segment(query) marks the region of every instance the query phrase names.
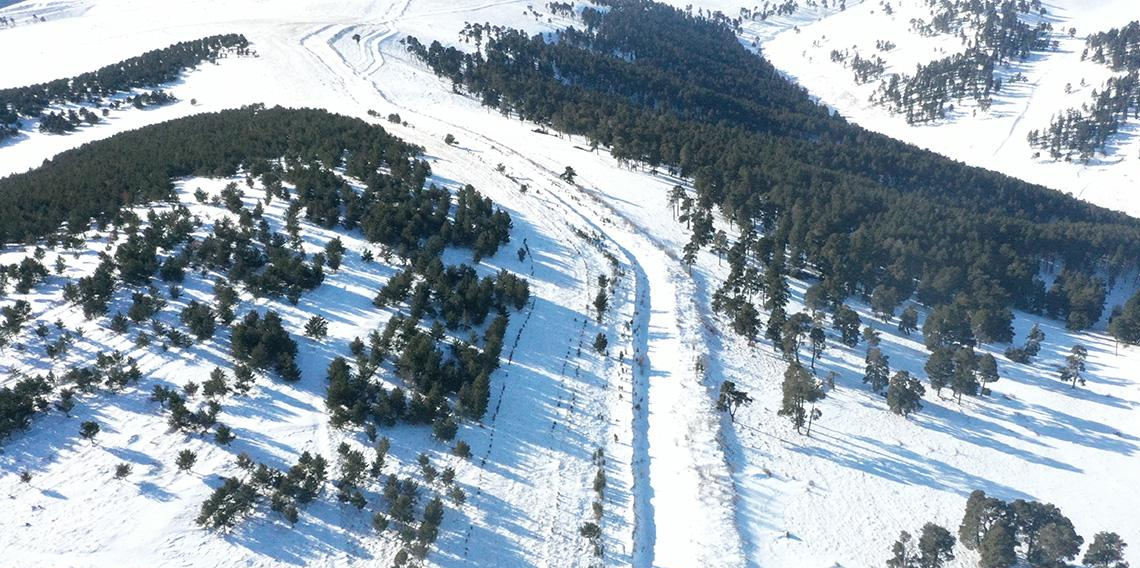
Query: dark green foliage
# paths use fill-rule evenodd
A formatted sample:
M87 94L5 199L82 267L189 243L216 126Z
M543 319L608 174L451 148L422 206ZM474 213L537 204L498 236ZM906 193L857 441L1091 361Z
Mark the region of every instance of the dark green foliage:
M328 321L320 315L313 315L306 323L304 330L306 336L319 340L325 338L328 332Z
M887 387L890 380L889 358L877 347L871 347L868 350L865 360L865 374L862 382L869 384L873 392L877 393L881 393L883 389Z
M133 469L130 463L120 463L115 466L114 475L115 479L124 479L130 475Z
M189 471L196 462L197 456L196 452L188 449L182 449L176 457L175 463L180 471Z
M216 429L214 439L217 444L225 446L230 444L236 439L236 435L234 435L231 428L223 424L219 424Z
M598 332L595 337L593 344L595 351L600 354L605 354L608 344L608 340L606 334L603 332Z
M79 432L81 437L88 440L93 440L100 431L100 427L99 424L93 421L85 421L81 424Z
M11 386L0 387L0 440L15 431L27 427L33 415L39 410L47 407L46 397L52 390L49 382L41 377L26 377L18 380Z
M432 430L433 436L442 441L446 442L454 439L457 433L458 426L454 420L449 417L440 417L435 420Z
M792 253L789 263L814 267L838 298L888 285L905 298L917 290L920 300L933 306L953 302L961 293L967 300L967 324L976 309L984 308L987 337L1000 342L1005 306L1040 310L1043 292L1037 271L1040 259L1057 258L1076 275L1105 265L1115 272L1135 268L1140 242L1140 222L1047 189L960 164L864 130L828 113L767 63L741 46L728 19L707 18L658 4L634 1L607 3L607 11L584 10L584 30L568 29L551 38L507 29L492 29L479 56L406 37L407 49L444 76L502 112L591 138L619 159L666 167L693 180L698 203L717 205L736 224L772 227L773 251ZM1028 41L1036 36L1036 27L995 26L1014 35L992 40L1000 49L997 58L1020 56ZM1077 328L1089 322L1096 293L1083 298L1069 324ZM978 77L989 76L982 64ZM979 45L977 53L993 53Z
M923 339L928 349L933 350L940 347L971 346L976 342L966 309L961 303L941 305L930 313L923 325Z
M141 55L77 76L29 86L0 90L0 140L15 132L14 124L21 118L41 118L41 130L56 133L74 130L81 120L92 124L100 119L85 108L82 115L72 110L69 118L61 114L43 112L49 105L87 101L104 101L113 95L172 82L184 71L208 60L213 61L226 49L244 50L249 44L242 35L226 34L178 43L162 49L149 51ZM159 104L173 100L169 95L158 91L140 95L138 105Z
M806 369L797 363L792 363L786 370L782 387L782 403L778 414L789 418L798 433L804 425L808 423L808 434L810 435L810 421L817 419L821 412L814 408L814 402L823 399L825 395L813 375ZM805 405L812 404L810 411Z
M1058 370L1060 379L1071 384L1071 388L1075 388L1079 382L1083 386L1086 381L1084 377L1086 369L1087 349L1080 344L1072 346L1070 354L1066 356L1065 362Z
M457 456L465 459L470 458L471 452L469 444L462 440L457 441L452 450L452 453Z
M933 523L926 523L923 527L918 543L919 553L918 568L941 568L946 562L954 559L953 549L956 541L947 529Z
M940 395L943 388L949 386L954 376L954 350L947 348L938 348L934 349L924 367L926 373L931 387Z
M858 344L861 320L856 312L850 308L844 305L839 307L833 315L832 320L833 328L840 334L841 342L850 347L853 347Z
M197 524L212 529L221 529L233 527L246 515L251 511L258 501L259 496L255 488L237 478L225 478L223 485L217 488L206 501L202 503L200 513L196 520Z
M187 327L194 336L200 340L205 340L211 338L214 334L216 327L214 315L209 306L201 304L196 301L192 301L180 312L180 319Z
M274 369L284 380L293 381L300 379L300 373L295 364L296 344L282 326L280 317L276 312L268 311L263 318L257 311L251 311L238 323L234 325L231 338L231 350L235 358L257 369Z
M742 406L750 404L753 400L751 396L746 392L738 389L733 381L724 381L721 385L718 398L716 405L717 410L723 412L728 412L732 420L734 420L736 411Z
M1109 331L1116 340L1127 345L1133 345L1140 344L1140 291L1124 303L1122 310L1110 320Z
M905 417L914 412L921 410L922 406L921 400L925 392L924 388L918 380L911 377L908 371L902 370L896 372L891 378L887 390L887 403L891 411Z
M1088 568L1129 568L1129 564L1124 558L1124 549L1128 546L1116 533L1106 532L1101 532L1096 534L1086 553L1082 558L1082 562Z
M1006 524L1000 522L986 532L978 547L980 557L979 568L1011 568L1017 563L1016 548L1016 542Z

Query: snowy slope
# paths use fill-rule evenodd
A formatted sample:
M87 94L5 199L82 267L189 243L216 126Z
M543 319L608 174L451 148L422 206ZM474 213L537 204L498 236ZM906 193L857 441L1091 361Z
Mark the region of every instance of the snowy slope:
M1044 354L1031 369L999 359L1003 374L993 397L954 404L927 393L925 410L908 421L893 415L861 384L863 348L846 349L832 337L821 367L841 372L812 438L799 437L776 412L785 363L763 346L748 346L708 312L709 298L727 269L706 252L690 274L676 255L689 236L670 214L665 194L678 180L642 169L623 168L604 151L590 153L584 140L535 132L533 126L487 111L408 58L397 41L405 34L456 45L464 21L487 21L542 32L569 22L529 12L525 1L326 2L307 5L203 0L172 5L142 0L34 4L48 21L0 30L0 49L34 54L0 76L0 86L14 86L76 73L177 41L218 33L244 33L260 57L227 60L191 72L171 90L182 102L153 110L124 112L108 123L62 137L35 134L0 148L0 175L25 170L64 149L147 123L254 102L321 107L371 120L367 112L399 113L408 126L383 124L398 136L425 147L439 184L472 183L516 220L511 243L483 269L508 268L530 278L534 307L511 319L509 362L492 377L491 409L482 426L465 425L458 436L472 444L473 460L456 460L421 427L388 430L400 468L410 470L425 447L440 464L454 464L468 502L448 508L431 566L758 566L782 568L881 565L897 532L932 520L954 528L968 492L979 487L1004 498L1031 497L1057 503L1086 537L1099 530L1117 530L1128 542L1140 542L1132 480L1138 476L1140 382L1135 375L1140 349L1114 354L1110 340L1096 333L1075 337L1047 321ZM252 519L247 530L219 537L192 525L198 506L240 450L284 466L305 449L329 454L343 438L363 445L362 433L331 430L323 406L325 366L355 336L382 323L388 315L371 308L370 296L394 271L381 264L364 265L350 252L346 266L296 306L248 299L246 306L271 307L285 314L294 335L313 310L330 318L330 338L318 346L301 337L303 380L295 386L261 381L251 401L228 401L223 411L239 435L233 451L165 431L165 418L145 399L152 385L204 378L220 353L144 353L92 323L74 358L115 347L137 355L147 378L126 393L85 398L69 418L55 412L5 443L0 459L0 494L10 495L10 515L0 516L0 550L11 565L114 566L129 562L157 566L388 565L399 545L370 533L366 519L328 496L306 511L295 530L272 518ZM590 518L596 449L604 448L607 483L602 529L606 555L598 561L576 529ZM1073 392L1051 376L1065 349L1078 340L1090 348L1091 385ZM877 324L893 367L920 371L925 355L919 338L895 337L892 325ZM731 423L713 407L721 380L734 380L757 399ZM35 318L77 325L82 317L59 299L59 278L37 295ZM783 70L795 71L778 56L779 46L831 21L829 9L776 21L804 29L779 35L767 49ZM608 316L598 325L590 307L599 274L618 275ZM188 444L201 452L192 476L175 472L172 455ZM90 270L105 243L94 236L67 276ZM96 446L77 440L78 422L95 417L105 426ZM10 349L0 353L0 370L38 365ZM137 464L127 482L111 482L109 469L122 460ZM598 331L609 334L609 357L596 356L589 345ZM901 132L929 132L932 145L958 123ZM311 251L332 235L306 224ZM519 264L512 250L525 239L534 256ZM186 180L182 187L221 188L221 180ZM566 165L580 173L576 185L557 179ZM789 314L799 310L804 284L796 282ZM22 259L25 248L8 246L2 262ZM352 252L365 248L358 235L341 235ZM1015 324L1020 339L1034 320L1020 314ZM25 467L36 475L28 486L14 475ZM867 4L848 8L844 18L874 9ZM857 117L798 77L827 103ZM974 558L965 551L954 566L973 566ZM26 10L24 2L0 11Z
M1093 89L1101 89L1112 73L1107 67L1080 59L1087 35L1117 27L1140 18L1140 4L1129 0L1045 0L1046 20L1053 25L1060 49L1036 54L999 72L1007 84L987 113L964 101L945 121L911 126L904 118L868 101L880 80L857 85L851 70L830 58L832 49L866 57L881 56L886 62L885 73L913 73L916 64L924 64L964 50L960 39L943 35L923 37L909 25L912 18L930 19L930 9L923 0L893 0L891 15L884 10L884 2L849 2L846 11L801 10L791 16L760 22L744 21L742 39L747 42L757 41L767 59L805 88L815 97L849 119L869 129L927 148L965 163L992 169L1071 194L1093 203L1140 216L1140 202L1133 189L1140 178L1140 124L1131 120L1109 146L1110 153L1085 164L1052 161L1047 155L1036 159L1026 139L1029 131L1045 129L1054 115L1090 102ZM735 16L738 10L717 2L697 3ZM877 40L889 40L897 46L886 52L876 49ZM1025 76L1025 82L1008 82L1016 72ZM1076 28L1075 38L1061 31ZM1071 84L1071 93L1066 93L1066 84Z

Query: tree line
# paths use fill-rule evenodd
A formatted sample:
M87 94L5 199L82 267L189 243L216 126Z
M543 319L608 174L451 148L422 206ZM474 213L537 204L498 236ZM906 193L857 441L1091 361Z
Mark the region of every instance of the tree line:
M46 130L57 133L72 130L80 121L95 122L98 118L92 113L44 114L45 109L52 105L89 103L104 104L109 97L136 89L149 89L176 80L183 71L194 67L205 61L214 61L226 51L232 50L240 53L248 48L249 43L244 36L237 34L225 34L178 43L165 48L155 50L76 76L23 87L0 89L0 140L17 133L20 118L43 118ZM169 95L155 90L138 104L159 104L170 101Z

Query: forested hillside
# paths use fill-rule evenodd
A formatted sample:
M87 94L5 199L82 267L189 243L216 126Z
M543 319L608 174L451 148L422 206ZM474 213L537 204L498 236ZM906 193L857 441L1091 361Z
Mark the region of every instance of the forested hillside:
M819 271L824 298L837 304L847 296L885 288L898 303L913 295L928 305L959 303L998 337L1009 336L1010 307L1056 314L1077 330L1094 324L1103 314L1104 273L1111 277L1136 267L1140 222L1029 183L955 162L862 129L829 114L738 43L728 25L648 2L613 2L607 11L584 10L582 30L568 29L554 42L508 29L476 29L487 36L479 54L469 54L408 38L406 46L443 75L480 96L486 105L567 131L587 135L620 158L671 168L694 179L699 198L685 214L695 222L690 252L712 244L710 209L716 205L736 224L762 228L766 250L787 252L789 266ZM1048 291L1038 275L1042 265L1055 264L1068 274Z

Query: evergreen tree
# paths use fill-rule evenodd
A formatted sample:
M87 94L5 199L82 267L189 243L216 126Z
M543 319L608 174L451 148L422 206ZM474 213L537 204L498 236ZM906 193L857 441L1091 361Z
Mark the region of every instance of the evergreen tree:
M950 387L956 396L959 404L963 395L973 396L977 394L979 387L977 375L978 359L971 347L960 347L955 350L953 357L954 371L950 381Z
M328 332L328 321L320 315L313 315L307 322L304 329L304 333L308 337L319 340L325 338Z
M759 314L752 302L746 300L742 300L741 304L737 310L733 319L733 329L737 334L747 338L750 342L753 341L757 334L759 326Z
M1109 332L1116 340L1127 345L1133 345L1140 344L1140 292L1136 292L1124 305L1119 313L1112 317L1109 323Z
M88 440L93 440L100 431L100 427L99 424L93 421L85 421L81 423L80 432L81 437Z
M1093 540L1082 559L1082 563L1088 568L1129 568L1129 564L1124 558L1124 550L1127 545L1116 533L1106 532L1100 532L1095 535Z
M878 285L872 292L870 301L872 310L875 315L884 322L888 322L892 320L894 316L894 312L900 301L898 292L893 288L883 285Z
M891 411L905 417L912 413L922 409L921 399L926 391L918 380L911 377L908 371L899 370L891 378L887 390L887 403Z
M840 334L841 342L849 347L853 347L858 344L860 331L861 321L857 313L853 310L845 305L841 305L834 314L832 320L833 328Z
M926 523L923 527L918 543L919 553L918 568L942 568L946 562L954 559L953 549L956 542L954 538L947 529L933 523Z
M1078 556L1084 539L1076 533L1072 523L1065 518L1063 522L1053 522L1042 527L1037 536L1037 547L1027 557L1031 564L1045 568L1064 568L1068 566L1068 562Z
M724 381L721 385L718 398L716 405L717 410L723 412L728 412L732 421L735 421L735 413L741 406L745 406L749 404L753 401L752 397L744 391L737 389L734 381Z
M982 393L985 394L989 391L987 385L997 381L1000 379L996 361L992 354L987 353L980 355L977 359L977 369L976 373L977 379L980 384Z
M954 369L953 350L949 348L938 348L933 351L925 364L924 369L927 375L931 388L935 389L938 395L941 396L941 390L950 385L954 375Z
M115 466L115 471L114 475L115 479L124 479L130 475L133 469L130 463L120 463Z
M598 291L593 303L596 310L596 319L598 324L602 324L602 319L607 308L608 304L608 298L604 286Z
M773 343L773 347L779 349L781 344L783 328L787 321L787 317L786 313L782 307L776 307L771 312L766 329L765 336Z
M887 387L890 380L889 358L877 347L871 347L868 350L865 360L865 375L862 382L870 385L873 392L877 394L881 393L883 389Z
M918 555L915 550L911 535L906 531L901 531L899 538L892 546L892 557L886 561L887 568L917 568L918 559Z
M1011 568L1016 564L1017 559L1015 547L1016 543L1006 523L999 522L987 531L979 544L978 549L980 556L979 568Z
M782 387L782 405L777 415L788 417L798 432L808 423L808 435L810 435L810 423L821 415L820 411L814 408L814 403L826 396L818 383L808 370L797 363L792 363L785 372ZM805 405L812 404L810 411Z
M196 461L197 456L196 453L188 449L182 449L176 457L176 465L180 471L188 471L192 468Z
M917 329L918 313L917 309L912 304L904 310L900 316L897 328L899 332L908 336Z
M1060 379L1065 382L1071 383L1071 388L1075 388L1079 382L1083 386L1085 383L1084 373L1086 368L1087 349L1081 345L1077 344L1072 347L1068 356L1066 356L1065 364L1059 368Z
M461 406L465 414L469 417L477 420L482 418L485 413L489 402L490 392L489 377L486 372L479 374L471 384L469 389L465 393L461 393L460 398Z
M820 326L813 326L809 333L812 357L811 362L811 367L814 372L814 363L819 358L826 348L826 333Z

